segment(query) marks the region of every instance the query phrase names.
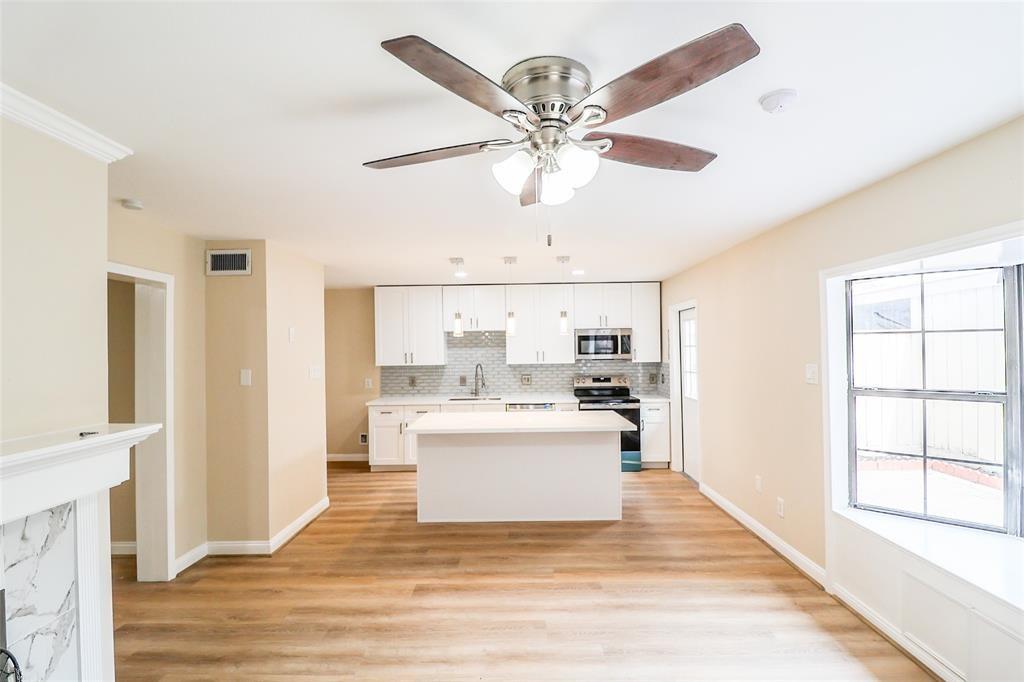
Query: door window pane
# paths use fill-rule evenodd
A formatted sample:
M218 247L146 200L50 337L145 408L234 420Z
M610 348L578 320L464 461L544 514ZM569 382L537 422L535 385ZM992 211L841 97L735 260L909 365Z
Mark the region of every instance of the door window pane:
M964 332L930 332L925 335L926 375L926 387L931 390L981 391L1004 392L1006 387L1005 378L1005 344L1003 332Z
M926 274L923 279L925 327L928 330L1004 329L1003 291L1002 274L998 269L981 270Z
M856 464L857 486L857 499L860 504L919 514L924 514L924 493L923 458L882 454L858 451Z
M856 401L856 442L859 449L923 455L923 401L918 399L884 398L864 396L857 396Z
M975 460L982 463L1002 464L1004 460L1004 421L1003 406L998 403L929 400L926 404L927 416L927 449L929 457Z
M927 515L1002 528L1004 524L1003 485L1003 468L995 466L972 465L928 459L927 480Z
M893 334L874 333L872 334L857 334L853 336L854 354L854 385L860 387L918 389L922 388L922 333L907 333Z
M853 328L854 332L870 331L904 331L921 329L921 275L912 275L856 281L852 285L852 296Z

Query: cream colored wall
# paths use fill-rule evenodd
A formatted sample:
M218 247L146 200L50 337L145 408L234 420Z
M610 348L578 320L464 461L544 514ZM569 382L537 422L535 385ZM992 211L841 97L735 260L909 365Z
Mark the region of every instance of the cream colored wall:
M108 418L111 423L134 423L135 367L135 304L135 288L132 282L110 279L107 283L108 400ZM110 489L110 536L112 541L135 541L135 526L134 447L130 462L130 479Z
M326 427L324 365L324 269L322 265L301 256L274 242L267 242L267 316L269 403L270 536L272 537L326 496ZM294 339L289 339L289 328L294 329Z
M0 440L107 422L106 271L107 165L59 141L4 119L0 124L0 153L3 179L0 296L2 323L0 350Z
M368 433L368 413L364 403L379 396L380 370L375 363L374 334L374 308L372 288L329 289L325 293L326 344L327 434L328 452L334 454L368 453L368 446L359 444L359 433ZM373 380L373 388L367 389L364 384L366 377Z
M1024 219L1024 119L1018 119L895 175L755 237L663 282L662 293L666 317L668 306L695 298L698 308L698 360L703 481L814 561L824 566L824 500L821 386L804 384L804 364L821 362L819 275L821 270ZM775 516L775 497L785 498L785 519ZM754 475L763 475L764 493L754 492Z
M266 541L269 537L268 421L267 272L266 244L262 241L207 241L207 248L252 248L252 275L208 277L206 288L206 380L208 477L207 496L209 541ZM240 386L239 375L242 368L252 369L252 386Z
M113 204L110 209L107 238L107 254L110 261L172 275L175 279L174 324L174 395L175 501L175 552L178 557L207 540L207 484L205 318L205 241L183 234L161 220L155 211L130 211ZM112 502L112 519L119 510Z

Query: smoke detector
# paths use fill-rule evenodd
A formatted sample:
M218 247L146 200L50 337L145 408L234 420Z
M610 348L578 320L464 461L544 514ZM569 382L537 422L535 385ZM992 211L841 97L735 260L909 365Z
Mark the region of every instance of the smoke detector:
M797 90L785 88L768 92L761 96L759 100L760 105L764 111L770 114L775 114L782 113L790 109L794 106L797 99Z
M119 201L122 207L128 210L132 210L139 211L144 209L143 203L140 199L130 198L126 198Z

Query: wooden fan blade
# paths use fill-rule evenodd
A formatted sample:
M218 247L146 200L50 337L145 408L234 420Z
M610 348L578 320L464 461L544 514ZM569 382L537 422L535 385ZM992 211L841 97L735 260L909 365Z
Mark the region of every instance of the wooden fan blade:
M520 195L520 205L524 207L538 203L541 195L542 181L542 173L538 167L528 176Z
M572 119L581 114L586 105L598 105L607 112L606 123L621 119L680 95L727 72L757 55L760 49L743 26L737 23L724 27L668 52L619 77L589 95L571 108L567 116Z
M630 164L675 171L699 171L718 156L714 153L696 148L662 140L632 135L594 131L584 136L582 140L589 141L606 138L612 141L612 147L602 154L602 158Z
M484 151L484 146L489 144L508 143L509 140L491 140L464 144L423 151L392 157L376 160L364 163L365 167L380 169L411 165L469 155Z
M426 77L458 95L501 118L503 112L511 110L524 112L534 123L540 120L532 110L498 85L463 62L415 34L381 42L381 46L396 57Z

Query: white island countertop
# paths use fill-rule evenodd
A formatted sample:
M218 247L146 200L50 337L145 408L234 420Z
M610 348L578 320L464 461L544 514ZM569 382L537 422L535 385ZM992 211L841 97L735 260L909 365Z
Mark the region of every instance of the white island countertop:
M425 435L430 434L532 433L605 432L634 431L638 428L628 420L612 411L538 412L480 412L458 413L431 413L423 415L407 428L408 433Z

